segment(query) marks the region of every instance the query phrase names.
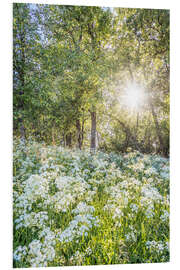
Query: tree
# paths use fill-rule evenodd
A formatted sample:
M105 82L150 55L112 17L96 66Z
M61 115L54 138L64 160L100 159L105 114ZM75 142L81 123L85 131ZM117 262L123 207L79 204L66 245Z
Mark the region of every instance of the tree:
M52 68L58 81L62 80L58 87L61 88L61 92L65 99L69 101L70 107L73 103L73 118L71 115L71 121L74 120L74 124L77 129L77 137L79 148L82 147L84 127L83 129L84 122L83 115L90 109L95 108L99 98L99 87L102 87L102 82L101 77L104 76L102 65L105 58L104 49L107 40L110 35L110 12L101 8L95 7L50 6L43 6L41 10L45 19L45 29L47 37L51 37L51 41L50 50L56 49L56 53ZM95 149L96 127L95 129L96 114L94 110L90 115L92 116L92 129L91 133L94 143L90 145ZM68 112L71 111L69 107Z
M14 134L23 137L34 136L39 140L54 144L58 143L68 147L90 147L93 153L97 146L96 140L98 136L98 146L109 151L125 151L130 147L135 150L148 153L155 151L167 156L169 149L169 10L160 10L116 8L111 9L98 7L43 5L25 4L14 4L13 56L14 102ZM137 84L143 88L147 98L138 110L128 108L123 102L124 91L128 84Z

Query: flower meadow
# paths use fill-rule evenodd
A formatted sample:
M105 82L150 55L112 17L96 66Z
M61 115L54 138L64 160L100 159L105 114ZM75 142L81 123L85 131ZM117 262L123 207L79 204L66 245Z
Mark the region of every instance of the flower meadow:
M146 263L163 262L169 261L169 160L159 156L142 154L136 151L123 154L97 152L93 155L88 151L72 150L57 146L50 146L30 140L25 142L15 138L13 150L13 261L14 267L33 267L64 266L108 264Z

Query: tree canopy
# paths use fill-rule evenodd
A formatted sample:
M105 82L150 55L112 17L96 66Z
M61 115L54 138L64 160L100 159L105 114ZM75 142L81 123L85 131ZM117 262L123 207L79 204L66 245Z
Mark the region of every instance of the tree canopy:
M13 8L13 130L15 136L19 136L25 139L30 136L44 142L71 147L83 148L88 147L94 150L98 148L105 151L126 152L129 148L146 153L157 153L167 156L169 152L169 73L170 69L169 60L169 10L118 8L28 4L14 3Z

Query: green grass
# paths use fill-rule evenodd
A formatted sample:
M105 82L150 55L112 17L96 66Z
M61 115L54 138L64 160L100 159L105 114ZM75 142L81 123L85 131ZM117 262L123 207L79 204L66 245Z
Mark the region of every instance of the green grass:
M64 149L60 147L52 146L45 147L38 143L29 140L24 146L20 141L14 140L14 181L13 185L14 193L14 267L48 266L85 265L164 262L169 261L169 174L169 160L153 155L144 155L138 152L121 155L112 153L108 154L98 152L92 156L88 151L80 151Z

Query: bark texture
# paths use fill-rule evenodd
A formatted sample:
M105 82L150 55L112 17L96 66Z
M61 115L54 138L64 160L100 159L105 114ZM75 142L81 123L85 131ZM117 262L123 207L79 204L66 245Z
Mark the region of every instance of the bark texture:
M96 112L91 112L91 143L90 147L92 152L94 152L96 149Z

